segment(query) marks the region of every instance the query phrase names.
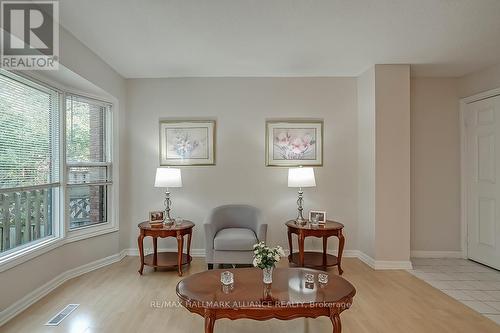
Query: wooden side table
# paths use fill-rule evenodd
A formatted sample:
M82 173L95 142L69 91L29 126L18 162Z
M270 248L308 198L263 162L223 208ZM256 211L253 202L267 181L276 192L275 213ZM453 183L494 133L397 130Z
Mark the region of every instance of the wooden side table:
M341 265L342 256L345 240L342 231L344 225L334 221L328 221L324 224L313 226L309 223L302 225L295 224L295 220L291 220L286 222L288 237L290 253L288 257L289 262L293 263L301 267L321 268L325 269L332 266L337 266L340 276L343 272ZM304 239L309 236L323 238L323 252L304 251ZM329 236L334 236L338 237L339 241L338 256L331 255L327 253L327 240ZM293 253L292 234L296 234L298 237L299 252Z
M182 265L189 264L192 260L190 253L191 240L194 223L190 221L184 220L182 224L169 226L153 227L147 222L143 222L138 225L140 232L138 239L138 244L140 256L141 264L139 272L142 276L144 265L151 266L156 271L158 267L167 268L177 267L179 276L182 276ZM163 238L168 237L175 237L177 240L178 248L177 252L162 252L158 253L157 244L157 237ZM143 241L146 236L151 236L153 240L154 253L144 256ZM183 253L184 235L187 235L187 254Z

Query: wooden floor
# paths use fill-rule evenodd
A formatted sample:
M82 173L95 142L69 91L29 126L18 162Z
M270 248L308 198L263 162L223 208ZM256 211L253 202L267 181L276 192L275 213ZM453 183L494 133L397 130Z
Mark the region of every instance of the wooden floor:
M142 332L195 333L204 331L203 320L200 316L191 314L182 307L154 308L150 304L156 301L163 302L176 301L175 286L180 279L174 271L153 272L151 268L146 267L143 277L137 273L139 258L127 257L120 262L92 272L67 282L2 327L0 332L54 332L77 333L112 332ZM354 284L357 290L352 308L341 315L344 333L385 332L409 333L416 332L457 333L461 332L500 333L500 326L405 271L374 271L357 259L346 258L344 266L344 277ZM218 320L215 325L216 333L312 332L332 332L330 320L325 317L314 319L297 319L290 321L273 320L262 322L247 320ZM80 307L57 327L42 326L46 321L68 303L81 303ZM206 269L202 259L195 259L187 270L185 275ZM279 266L286 265L283 259Z

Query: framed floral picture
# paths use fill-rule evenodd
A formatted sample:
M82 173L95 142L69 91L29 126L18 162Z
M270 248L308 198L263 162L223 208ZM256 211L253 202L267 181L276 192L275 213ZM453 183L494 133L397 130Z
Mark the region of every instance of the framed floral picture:
M296 121L266 121L266 166L282 166L286 167L295 166L322 166L323 150L323 121L312 120Z
M184 121L174 120L160 120L160 165L164 166L181 165L215 165L215 120L188 120Z

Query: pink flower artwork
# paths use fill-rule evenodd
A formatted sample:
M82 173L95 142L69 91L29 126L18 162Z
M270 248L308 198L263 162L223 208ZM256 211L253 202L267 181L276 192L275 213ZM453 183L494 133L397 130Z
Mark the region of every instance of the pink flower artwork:
M315 145L316 143L314 131L305 129L275 129L274 136L274 146L275 148L274 152L275 158L287 160L298 160L315 159Z

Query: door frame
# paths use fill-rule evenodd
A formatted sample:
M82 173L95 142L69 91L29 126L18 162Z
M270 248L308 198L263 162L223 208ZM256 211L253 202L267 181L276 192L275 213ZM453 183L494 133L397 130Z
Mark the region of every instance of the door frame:
M460 205L461 241L461 252L464 259L468 259L468 241L467 200L466 181L467 183L466 174L466 132L465 113L467 109L467 105L478 101L497 96L500 96L500 88L496 88L467 97L459 99L459 111L460 133L460 193L461 191Z

